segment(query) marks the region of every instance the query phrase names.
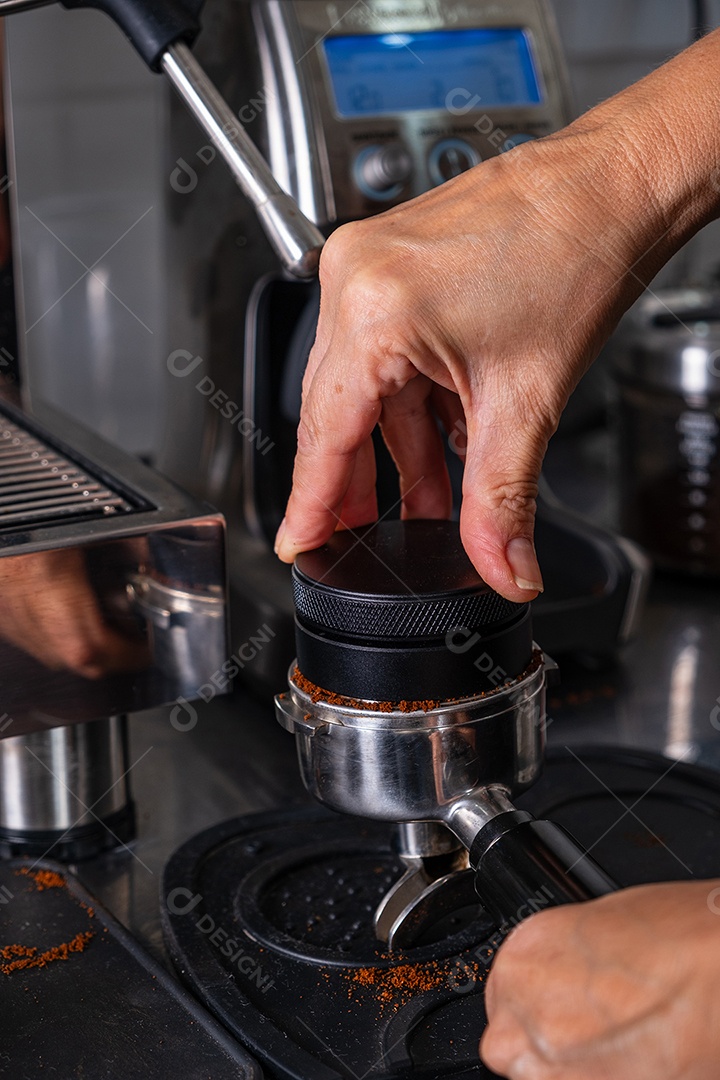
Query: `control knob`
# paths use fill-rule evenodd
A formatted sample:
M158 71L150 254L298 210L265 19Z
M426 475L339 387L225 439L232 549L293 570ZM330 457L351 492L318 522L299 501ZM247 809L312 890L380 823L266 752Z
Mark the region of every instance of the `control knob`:
M407 148L400 143L393 143L382 146L367 147L357 158L355 171L358 184L365 194L378 198L391 198L400 193L401 188L411 176L413 168L413 160Z

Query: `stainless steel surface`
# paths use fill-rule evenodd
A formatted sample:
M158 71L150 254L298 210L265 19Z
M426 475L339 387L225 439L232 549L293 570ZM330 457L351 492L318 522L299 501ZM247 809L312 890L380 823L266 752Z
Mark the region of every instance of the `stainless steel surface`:
M380 147L372 148L359 165L359 171L362 181L371 189L379 193L391 188L397 184L404 184L410 177L413 167L413 160L408 150L400 144L390 144Z
M515 808L509 798L509 789L499 784L492 784L457 800L450 809L446 823L469 849L478 833L494 818Z
M442 824L430 821L414 821L398 823L396 838L396 848L400 857L411 859L416 858L433 857L446 854L457 849L459 845L457 838Z
M467 852L463 850L457 837L441 823L428 821L398 823L396 835L396 849L405 868L403 875L386 893L375 912L374 921L376 936L393 948L408 947L412 938L431 921L436 921L440 913L446 913L451 891L453 905L458 899L454 884L457 874L468 867Z
M37 525L62 519L108 515L132 510L133 506L121 494L89 475L75 463L0 412L0 530L12 525L20 527L30 524Z
M434 147L447 138L459 139L473 149L470 164L497 154L506 139L522 134L539 136L557 129L570 119L570 95L551 5L543 0L504 0L502 5L479 4L473 0L411 0L401 5L378 7L349 0L337 0L331 7L323 0L268 0L255 4L251 32L258 44L261 77L251 89L251 100L260 85L267 91L263 111L263 139L274 174L309 217L321 224L360 218L419 194L438 183L432 164ZM335 36L408 34L479 27L524 27L530 34L544 97L543 103L529 107L484 105L461 84L433 108L395 110L349 116L340 115L333 94L323 43ZM402 148L411 160L411 171L386 188L387 200L379 202L358 185L352 166L368 147L384 150L388 146ZM413 51L409 41L408 61L422 70L423 61Z
M24 492L15 503L0 504L0 739L146 708L182 697L193 698L227 661L224 537L224 519L139 463L37 402L33 414L22 411L15 391L0 388L0 483ZM99 494L86 497L44 491L48 478L81 493L94 486L80 481L94 475ZM162 619L147 598L162 595L165 606ZM28 476L37 476L38 488L27 491Z
M468 905L468 901L477 905L478 901L474 888L474 873L468 875L469 863L467 852L459 849L447 857L427 861L422 858L403 858L406 868L402 876L386 893L375 912L374 927L377 938L387 944L391 950L406 948L415 943L419 935L446 915Z
M259 151L247 135L238 119L218 92L185 44L176 42L163 54L161 61L163 70L191 112L228 164L238 185L255 210L270 243L286 269L299 278L313 277L317 273L320 251L325 240L317 227L304 216L293 199L281 189Z
M690 404L698 405L709 399L710 406L720 400L720 289L687 288L683 289L664 289L646 295L633 307L624 322L614 350L615 373L622 379L651 390L666 391L687 398Z
M647 547L660 565L702 575L720 575L720 484L717 479L720 442L720 290L713 289L662 290L642 298L629 317L615 350L616 420L620 444L620 501L623 531Z
M395 822L443 821L468 847L476 833L468 838L468 823L499 813L488 787L503 787L507 794L517 794L530 786L541 772L545 738L545 658L536 649L530 671L510 685L481 697L443 705L425 712L384 712L314 701L296 685L290 672L290 690L276 698L276 714L280 724L295 735L301 774L307 789L320 801L336 811ZM478 805L473 814L456 808Z
M157 664L164 672L177 680L178 692L192 699L210 676L215 673L227 657L227 617L225 592L222 584L213 584L203 589L190 590L175 587L146 574L132 576L127 588L129 600L145 618L150 646Z
M32 733L0 740L0 828L6 830L55 831L62 832L92 824L122 809L128 803L129 791L126 728L126 718L115 716L108 719Z

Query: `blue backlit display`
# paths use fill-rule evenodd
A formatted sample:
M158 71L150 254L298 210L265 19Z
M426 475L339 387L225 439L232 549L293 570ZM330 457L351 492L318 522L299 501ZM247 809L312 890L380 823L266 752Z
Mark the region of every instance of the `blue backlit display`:
M333 88L337 113L343 117L361 117L420 110L448 110L458 113L489 108L536 105L543 101L527 32L517 28L483 29L479 28L376 35L335 36L325 39L323 45Z

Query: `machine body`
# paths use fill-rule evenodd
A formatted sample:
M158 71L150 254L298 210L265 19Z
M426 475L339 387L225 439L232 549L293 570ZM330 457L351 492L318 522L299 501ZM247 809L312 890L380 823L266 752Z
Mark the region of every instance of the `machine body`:
M172 702L182 711L212 677L220 676L228 651L223 517L135 460L107 444L46 406L31 414L23 409L15 388L0 391L0 682L2 689L0 724L0 854L41 856L51 850L55 857L76 861L127 841L134 835L134 813L127 776L130 770L125 714Z

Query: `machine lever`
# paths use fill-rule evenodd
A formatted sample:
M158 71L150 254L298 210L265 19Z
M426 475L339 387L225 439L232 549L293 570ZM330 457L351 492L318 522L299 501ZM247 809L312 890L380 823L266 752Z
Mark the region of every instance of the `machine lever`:
M619 887L577 843L564 829L549 821L536 819L525 811L512 810L491 819L480 831L470 849L470 862L476 872L475 888L485 909L501 930L508 930L532 914L544 908L596 898L616 891Z

